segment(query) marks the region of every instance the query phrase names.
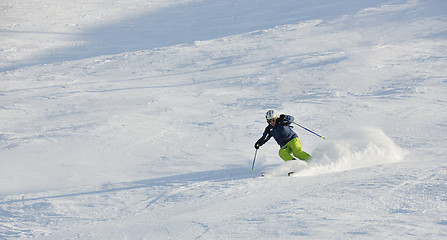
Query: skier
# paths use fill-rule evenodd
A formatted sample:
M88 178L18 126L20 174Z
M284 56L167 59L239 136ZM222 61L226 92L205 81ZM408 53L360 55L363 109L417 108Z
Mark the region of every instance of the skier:
M301 160L305 161L309 160L311 156L307 153L301 150L301 144L297 134L292 130L292 126L288 126L295 120L293 116L281 114L278 118L276 111L272 110L268 110L266 113L266 119L269 125L266 127L264 132L262 136L255 144L255 149L257 149L264 144L273 136L276 141L280 146L279 155L284 161L296 160L295 157Z

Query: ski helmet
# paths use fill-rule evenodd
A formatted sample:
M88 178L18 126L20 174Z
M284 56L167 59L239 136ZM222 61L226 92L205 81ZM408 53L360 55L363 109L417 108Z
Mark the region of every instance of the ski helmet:
M278 116L275 110L268 110L266 113L266 119L268 120L277 118Z

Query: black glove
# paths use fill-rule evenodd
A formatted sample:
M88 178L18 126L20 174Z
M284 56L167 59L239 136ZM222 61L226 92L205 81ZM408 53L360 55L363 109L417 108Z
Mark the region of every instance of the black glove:
M279 118L280 122L283 123L285 119L285 115L283 114L281 114Z
M260 145L258 142L256 142L254 147L256 148L254 149L259 149Z

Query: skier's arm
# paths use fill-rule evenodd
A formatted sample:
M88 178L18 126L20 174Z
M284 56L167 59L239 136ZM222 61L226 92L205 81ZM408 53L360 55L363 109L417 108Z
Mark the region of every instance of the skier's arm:
M257 149L268 141L268 140L273 136L269 133L268 128L267 126L262 136L255 144L255 148Z
M290 124L294 121L294 117L290 115L287 115L281 114L279 119L281 124L285 125L289 125Z

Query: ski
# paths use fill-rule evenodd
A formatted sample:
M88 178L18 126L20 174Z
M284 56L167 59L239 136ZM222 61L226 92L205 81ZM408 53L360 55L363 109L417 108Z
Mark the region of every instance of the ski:
M261 175L261 177L265 177L269 175L270 174L266 172L262 172ZM288 171L287 176L291 176L295 173L292 171L290 172L289 173Z

